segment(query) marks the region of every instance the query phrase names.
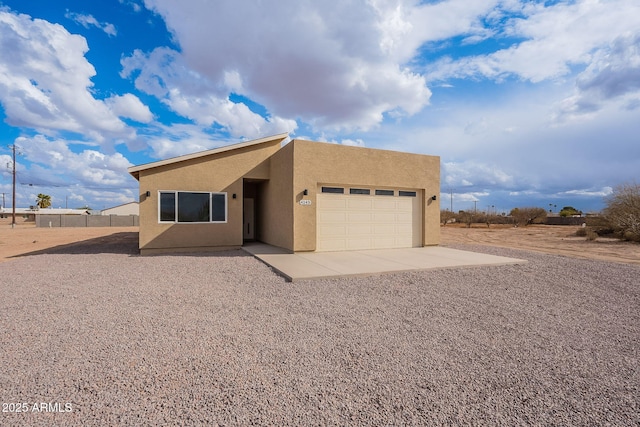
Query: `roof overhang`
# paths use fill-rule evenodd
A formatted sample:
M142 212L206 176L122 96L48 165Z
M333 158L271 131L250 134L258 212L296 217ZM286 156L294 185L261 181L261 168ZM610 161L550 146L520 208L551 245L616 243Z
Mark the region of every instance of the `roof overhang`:
M128 172L137 180L139 180L139 176L141 171L190 160L211 155L222 153L261 144L278 140L281 142L289 137L289 133L282 133L276 135L229 145L195 153L175 157L163 160L130 167L128 168Z

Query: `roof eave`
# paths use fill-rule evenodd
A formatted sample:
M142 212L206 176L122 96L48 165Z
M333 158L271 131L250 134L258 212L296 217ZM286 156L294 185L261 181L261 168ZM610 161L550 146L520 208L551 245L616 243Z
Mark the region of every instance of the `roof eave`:
M281 142L290 136L288 133L282 133L276 135L229 145L208 150L184 155L158 161L130 167L128 169L129 174L133 176L137 180L139 180L139 176L141 171L189 160L234 150L273 141L278 140Z

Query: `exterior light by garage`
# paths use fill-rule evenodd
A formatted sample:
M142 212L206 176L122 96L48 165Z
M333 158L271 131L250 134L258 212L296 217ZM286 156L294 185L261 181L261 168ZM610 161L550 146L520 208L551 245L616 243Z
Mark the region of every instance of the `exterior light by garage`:
M303 195L306 196L308 195L308 189L304 189L303 191Z
M431 200L435 201L436 200L437 200L436 194L435 196L434 194L431 198Z

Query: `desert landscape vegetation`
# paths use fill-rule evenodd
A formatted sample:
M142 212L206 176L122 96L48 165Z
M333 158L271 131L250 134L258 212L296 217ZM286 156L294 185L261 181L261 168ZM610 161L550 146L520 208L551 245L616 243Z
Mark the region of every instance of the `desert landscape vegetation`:
M594 241L582 236L583 226L552 226L539 224L517 227L511 224L493 224L488 226L484 223L464 224L458 223L441 226L441 245L462 244L483 245L519 249L580 258L626 263L640 265L640 244L611 237L598 237ZM80 254L83 250L89 253L98 253L102 250L112 252L137 253L138 227L51 228L37 228L33 222L18 220L16 226L12 229L10 218L0 219L0 263L20 256L71 251Z

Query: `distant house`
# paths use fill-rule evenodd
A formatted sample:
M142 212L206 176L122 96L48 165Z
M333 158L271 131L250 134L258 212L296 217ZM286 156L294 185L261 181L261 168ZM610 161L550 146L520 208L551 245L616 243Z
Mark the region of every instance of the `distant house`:
M90 215L89 211L85 209L75 209L53 208L47 208L41 209L37 207L23 208L16 208L15 211L16 217L21 217L27 221L35 221L36 216L45 215ZM13 208L0 208L0 217L5 218L11 217L13 214Z
M323 251L415 247L440 244L439 223L440 157L301 140L294 140L282 145L289 135L282 134L128 168L130 173L140 183L140 222L139 245L142 254L163 252L219 250L239 247L248 241L256 240L292 251Z
M130 202L123 204L105 209L101 211L101 215L139 215L139 202Z

